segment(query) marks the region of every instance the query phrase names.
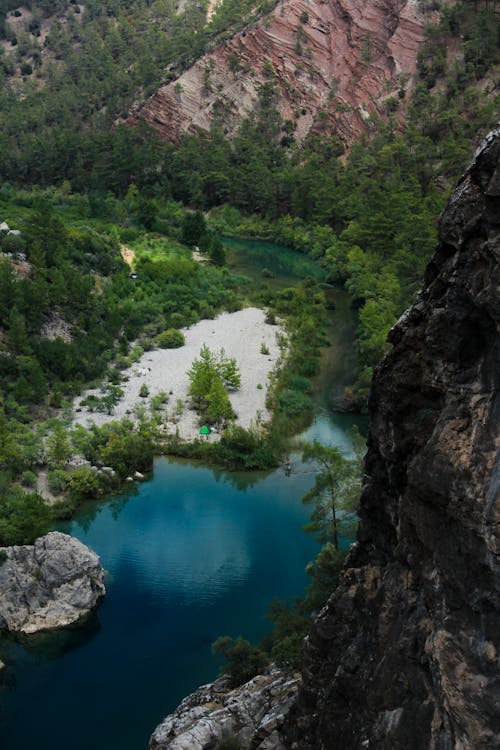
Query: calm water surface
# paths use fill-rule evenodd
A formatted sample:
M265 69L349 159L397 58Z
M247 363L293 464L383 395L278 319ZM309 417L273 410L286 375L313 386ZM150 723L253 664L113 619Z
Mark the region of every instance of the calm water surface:
M265 618L269 601L301 594L308 580L304 568L318 550L313 539L301 531L309 516L300 499L314 481L311 467L301 466L295 454L290 478L280 469L271 473L228 473L163 458L156 460L153 478L130 493L90 507L64 529L97 551L107 572L107 594L101 607L83 627L29 638L24 645L14 640L2 643L0 656L9 664L0 681L0 750L144 750L154 726L198 685L215 678L218 666L209 646L221 633L258 640L269 626ZM354 420L351 415L331 415L332 377L317 379L318 415L305 436L338 446L346 455L350 453L349 431ZM264 265L284 279L304 276L314 268L308 259L268 243L242 243L256 271ZM323 372L334 371L334 385L349 383L351 364L351 321L341 305L332 336L331 362L327 360ZM237 254L237 243L233 243L233 259Z

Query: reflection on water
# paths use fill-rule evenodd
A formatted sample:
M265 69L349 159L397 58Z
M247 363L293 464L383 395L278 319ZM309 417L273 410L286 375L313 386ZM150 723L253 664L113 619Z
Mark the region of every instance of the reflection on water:
M243 273L263 284L267 284L271 289L288 285L292 282L302 280L309 276L319 280L325 279L326 273L309 256L270 242L242 240L230 238L224 238L224 244L226 248L228 268L239 273Z
M4 636L3 652L8 651L9 655L9 669L12 673L14 667L27 659L37 663L60 658L74 649L80 648L90 641L99 631L101 626L99 621L98 609L77 624L57 631L43 632L30 635L20 635L16 637L9 635Z

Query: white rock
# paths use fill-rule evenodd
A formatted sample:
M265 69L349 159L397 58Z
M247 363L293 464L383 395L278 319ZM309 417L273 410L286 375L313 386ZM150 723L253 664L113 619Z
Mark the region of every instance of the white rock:
M92 610L105 593L103 578L104 572L97 555L77 539L59 532L51 532L36 540L34 545L14 546L5 548L7 557L0 567L0 628L16 632L31 633L43 630L63 627L75 622Z
M267 673L257 676L244 685L234 689L229 689L226 677L201 687L183 701L173 714L167 716L154 732L150 740L149 750L210 750L220 738L235 735L244 746L257 750L285 750L280 735L280 729L285 717L295 701L300 680L271 667Z

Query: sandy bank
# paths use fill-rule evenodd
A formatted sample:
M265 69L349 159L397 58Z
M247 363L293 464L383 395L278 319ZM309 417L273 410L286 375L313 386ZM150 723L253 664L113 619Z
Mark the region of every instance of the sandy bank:
M151 397L163 391L169 394L169 400L162 413L166 433L174 433L178 430L179 437L186 440L193 440L198 436L199 424L196 412L188 408L188 380L187 373L204 343L213 351L224 349L227 356L236 358L241 374L241 389L229 395L237 416L236 423L246 428L259 417L264 423L269 417L265 402L269 374L273 371L280 354L277 335L282 329L265 323L265 312L256 308L246 308L234 313L223 313L213 320L204 320L184 330L186 344L178 349L161 349L145 352L139 361L122 374L129 379L121 384L124 396L111 415L91 412L85 407L75 414L75 422L86 427L93 423L99 426L107 422L125 417L134 418L134 411L138 405L149 408ZM104 393L98 389L86 392L73 403L76 410L81 400L91 393L101 397ZM146 399L139 396L139 390L144 383L150 391ZM182 414L175 414L179 400L183 403ZM267 346L269 353L265 355L260 352L262 342Z

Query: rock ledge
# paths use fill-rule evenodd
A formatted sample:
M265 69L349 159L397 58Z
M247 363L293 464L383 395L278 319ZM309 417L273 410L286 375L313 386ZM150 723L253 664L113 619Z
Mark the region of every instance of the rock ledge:
M231 690L225 677L220 678L213 683L201 687L183 701L173 714L166 717L153 733L149 746L150 750L207 750L214 747L218 740L230 736L236 736L245 747L251 747L255 750L284 750L279 731L285 717L295 700L300 680L273 668L265 674L259 675L240 687Z

